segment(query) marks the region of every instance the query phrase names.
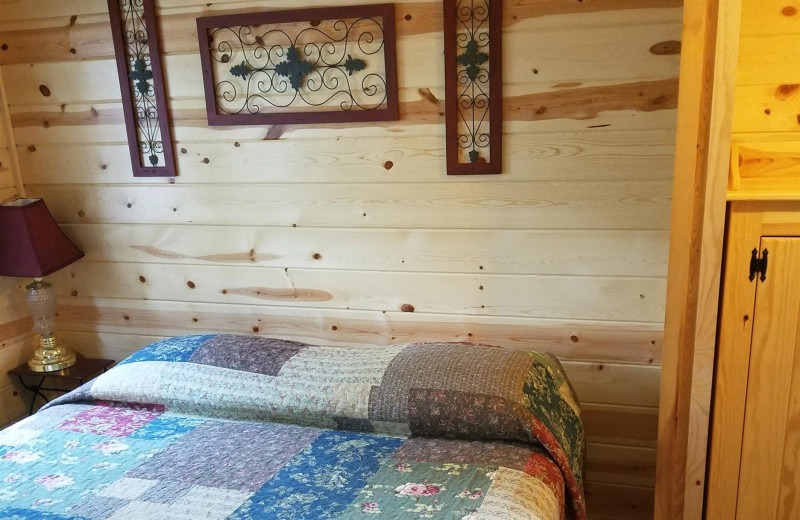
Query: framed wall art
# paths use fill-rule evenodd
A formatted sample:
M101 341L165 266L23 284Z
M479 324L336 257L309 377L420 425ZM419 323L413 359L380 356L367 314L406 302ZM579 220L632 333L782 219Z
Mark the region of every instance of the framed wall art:
M209 125L348 122L395 120L399 119L395 39L394 4L371 5L278 11L197 18L197 25Z
M502 166L502 0L444 0L444 24L446 123L446 146L447 174L452 175L475 174L500 174Z
M108 0L108 4L125 120L134 177L174 176L176 172L164 85L157 25L153 0Z

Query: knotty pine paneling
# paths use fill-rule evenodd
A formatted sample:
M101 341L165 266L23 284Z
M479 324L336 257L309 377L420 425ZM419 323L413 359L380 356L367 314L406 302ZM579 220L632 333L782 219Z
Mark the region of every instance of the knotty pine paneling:
M306 139L196 142L176 142L178 167L183 174L174 179L175 184L219 184L219 170L224 169L227 184L260 183L318 183L453 182L444 169L430 170L430 163L444 161L444 138L404 136L400 137L371 138L371 147L365 150L362 139L335 137L314 139L312 147ZM674 131L669 129L632 132L593 132L587 129L583 132L538 134L507 133L504 137L503 163L519 175L498 177L495 182L548 181L671 180ZM128 144L87 144L77 147L66 144L40 144L18 147L20 160L29 184L109 184L152 183L158 181L151 178L132 179ZM482 176L462 176L460 182L484 182ZM535 160L538 168L527 168Z
M599 372L602 362L635 365L660 365L662 342L661 323L608 322L601 321L481 316L457 314L425 314L407 311L367 311L299 306L295 307L185 302L177 308L173 301L117 299L76 296L63 299L58 316L75 330L125 334L174 335L214 331L244 334L252 333L278 337L290 337L310 343L339 344L388 344L419 341L467 341L506 346L512 348L550 351L562 359L597 363Z
M798 50L800 46L800 5L795 2L780 2L776 0L743 0L742 5L741 32L740 36L734 107L733 136L734 141L798 141L800 137L800 74L794 65L800 57Z
M501 176L450 178L445 173L441 3L397 2L401 121L361 124L207 127L193 19L205 14L297 7L295 0L158 0L179 175L176 179L132 179L105 0L0 0L0 65L7 78L10 118L28 194L43 197L63 227L88 256L52 277L60 294L61 337L83 354L120 358L155 339L179 334L215 331L269 335L325 344L383 344L423 340L481 342L554 352L562 360L584 405L588 441L587 478L592 519L652 517L653 480L682 9L680 0L505 1L504 6L504 172Z
M606 276L665 277L666 231L612 230L482 229L400 229L338 228L333 234L329 228L240 226L137 224L132 225L65 223L61 226L92 261L230 266L234 265L291 268L349 269L353 270L485 274L590 275L603 272ZM539 247L522 255L519 250L519 243L537 243ZM489 250L485 246L489 241L494 245Z

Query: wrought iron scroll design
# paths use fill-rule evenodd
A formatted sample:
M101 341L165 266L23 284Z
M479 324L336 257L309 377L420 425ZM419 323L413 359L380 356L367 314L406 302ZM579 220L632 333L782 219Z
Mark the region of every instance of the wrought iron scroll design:
M174 176L176 172L166 104L157 28L153 0L108 0L114 46L133 172L135 177L164 176Z
M394 4L374 5L270 12L198 18L197 22L209 125L392 120L399 118L395 57Z
M444 0L445 73L447 170L449 175L470 174L499 174L502 168L502 74L501 70L502 0Z

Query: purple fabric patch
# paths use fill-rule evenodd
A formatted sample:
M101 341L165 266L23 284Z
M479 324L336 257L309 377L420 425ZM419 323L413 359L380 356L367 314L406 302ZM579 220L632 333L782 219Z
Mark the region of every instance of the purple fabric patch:
M411 345L401 351L389 364L379 386L373 386L370 393L369 418L373 420L402 423L408 421L409 397L410 389L431 389L490 395L518 401L531 361L530 355L523 352L482 345L442 343L421 343Z
M515 409L515 403L500 397L444 390L418 389L414 388L409 391L408 404L408 422L411 432L415 435L430 437L473 439L496 439L525 441L529 439L529 435L518 418L522 412Z
M188 360L192 363L209 365L267 375L276 376L286 361L294 356L309 345L298 342L253 336L225 335L219 335L202 344Z
M541 448L537 449L534 445L517 443L470 441L454 439L442 439L418 437L414 437L406 440L393 457L400 460L418 462L474 464L496 465L523 471L532 454L542 452Z
M181 482L204 486L246 491L256 491L299 452L309 446L319 436L319 431L300 427L274 424L221 422L202 425L187 433L164 450L128 472L125 476L144 479Z
M115 437L127 437L162 414L164 410L164 406L130 404L110 406L106 403L98 403L100 404L83 411L58 425L59 430Z
M138 501L151 502L156 503L171 504L183 496L193 487L193 483L172 481L160 481L143 494L137 498Z

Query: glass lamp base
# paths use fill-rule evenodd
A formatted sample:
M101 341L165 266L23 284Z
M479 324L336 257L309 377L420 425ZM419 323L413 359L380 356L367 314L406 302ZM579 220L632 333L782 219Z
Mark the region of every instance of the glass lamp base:
M33 358L28 361L28 366L32 371L39 372L50 372L62 370L70 367L76 364L77 360L75 353L63 346L59 345L57 340L53 334L42 334L40 340L38 348L35 350Z

